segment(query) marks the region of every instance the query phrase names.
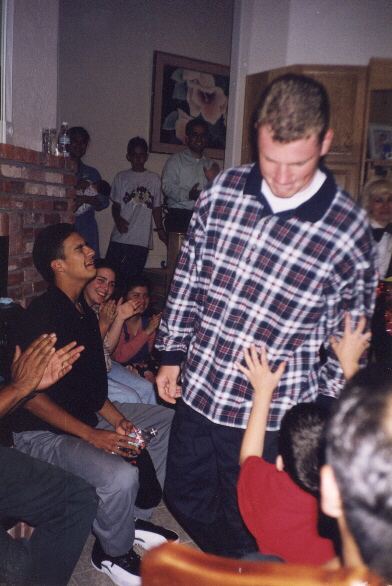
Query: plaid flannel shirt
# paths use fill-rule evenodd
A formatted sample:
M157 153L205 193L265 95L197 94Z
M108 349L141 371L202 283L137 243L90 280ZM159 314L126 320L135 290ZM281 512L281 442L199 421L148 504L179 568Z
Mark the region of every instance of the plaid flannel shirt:
M372 316L376 285L375 250L365 212L337 187L332 175L324 169L327 177L319 191L310 200L293 210L273 214L261 191L261 175L257 164L230 169L222 174L200 196L180 255L155 346L163 351L162 364L181 364L185 358L182 375L184 402L215 423L242 428L246 426L252 402L252 389L245 376L236 369L234 362L243 360L243 347L265 345L273 368L283 360L287 361L286 370L272 398L267 429L278 430L284 413L298 402L315 400L319 393L336 398L344 383L341 368L328 343L329 336L341 334L344 326L344 313L349 310L356 320L360 315ZM320 347L324 344L327 356L325 364L320 363Z

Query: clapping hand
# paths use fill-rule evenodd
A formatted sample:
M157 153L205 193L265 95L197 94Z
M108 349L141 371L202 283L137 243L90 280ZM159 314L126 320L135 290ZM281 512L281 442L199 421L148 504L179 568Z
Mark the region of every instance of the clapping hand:
M143 302L141 301L130 300L123 302L123 298L120 298L117 305L117 315L124 321L129 318L137 314L141 313L143 306Z
M102 304L99 313L99 319L101 331L107 331L113 322L117 314L117 303L113 300L109 300Z
M16 347L11 370L12 385L17 388L24 395L29 395L34 389L43 390L54 384L68 373L71 369L73 364L79 357L84 348L81 346L76 346L76 342L73 342L56 351L54 347L57 339L56 334L44 334L38 338L22 353L19 346Z
M158 314L154 314L150 319L146 328L145 327L145 332L149 335L150 335L159 327L161 316L163 314L159 313Z
M37 390L44 390L53 385L71 371L73 365L79 358L84 349L84 346L78 345L76 341L73 341L56 351L52 355L41 380L37 386Z

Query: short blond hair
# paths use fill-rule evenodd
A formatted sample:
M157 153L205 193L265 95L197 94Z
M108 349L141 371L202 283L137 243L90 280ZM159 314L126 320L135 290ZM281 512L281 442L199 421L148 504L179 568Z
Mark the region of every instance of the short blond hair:
M272 81L263 93L260 106L256 116L256 127L267 126L272 130L273 140L283 143L287 143L306 137L312 134L316 134L321 144L329 127L330 108L328 95L324 86L316 80L308 76L295 74L285 74Z
M362 206L368 211L370 206L371 198L376 195L379 195L384 193L388 193L392 194L392 180L383 178L373 178L366 183L363 190L362 197Z

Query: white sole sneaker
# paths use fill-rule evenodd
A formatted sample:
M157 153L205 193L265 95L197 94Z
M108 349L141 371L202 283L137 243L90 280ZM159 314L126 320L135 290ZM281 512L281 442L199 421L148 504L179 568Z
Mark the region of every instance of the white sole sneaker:
M169 541L175 542L179 542L179 537L174 531L161 527L150 522L139 519L137 519L135 523L135 533L134 544L142 547L143 549L148 550L156 547Z
M143 549L147 550L168 542L164 537L157 534L152 533L148 531L140 530L136 530L135 532L134 545L140 545Z
M101 564L100 568L96 566L93 562L91 562L93 567L98 571L107 575L112 581L112 582L118 586L141 586L141 578L124 570L117 565L109 561L104 560Z

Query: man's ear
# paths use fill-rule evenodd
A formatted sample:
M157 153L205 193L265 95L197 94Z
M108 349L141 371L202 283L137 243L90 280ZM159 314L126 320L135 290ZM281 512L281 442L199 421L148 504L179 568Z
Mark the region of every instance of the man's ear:
M342 503L339 490L333 470L330 465L327 464L322 467L320 472L321 482L320 484L321 488L321 508L324 513L329 516L337 519L342 516L343 512Z
M61 259L56 259L51 261L50 265L52 269L53 273L57 274L55 273L63 272L63 264Z
M334 132L330 127L327 131L321 144L321 156L325 156L329 151L333 140L334 134Z

